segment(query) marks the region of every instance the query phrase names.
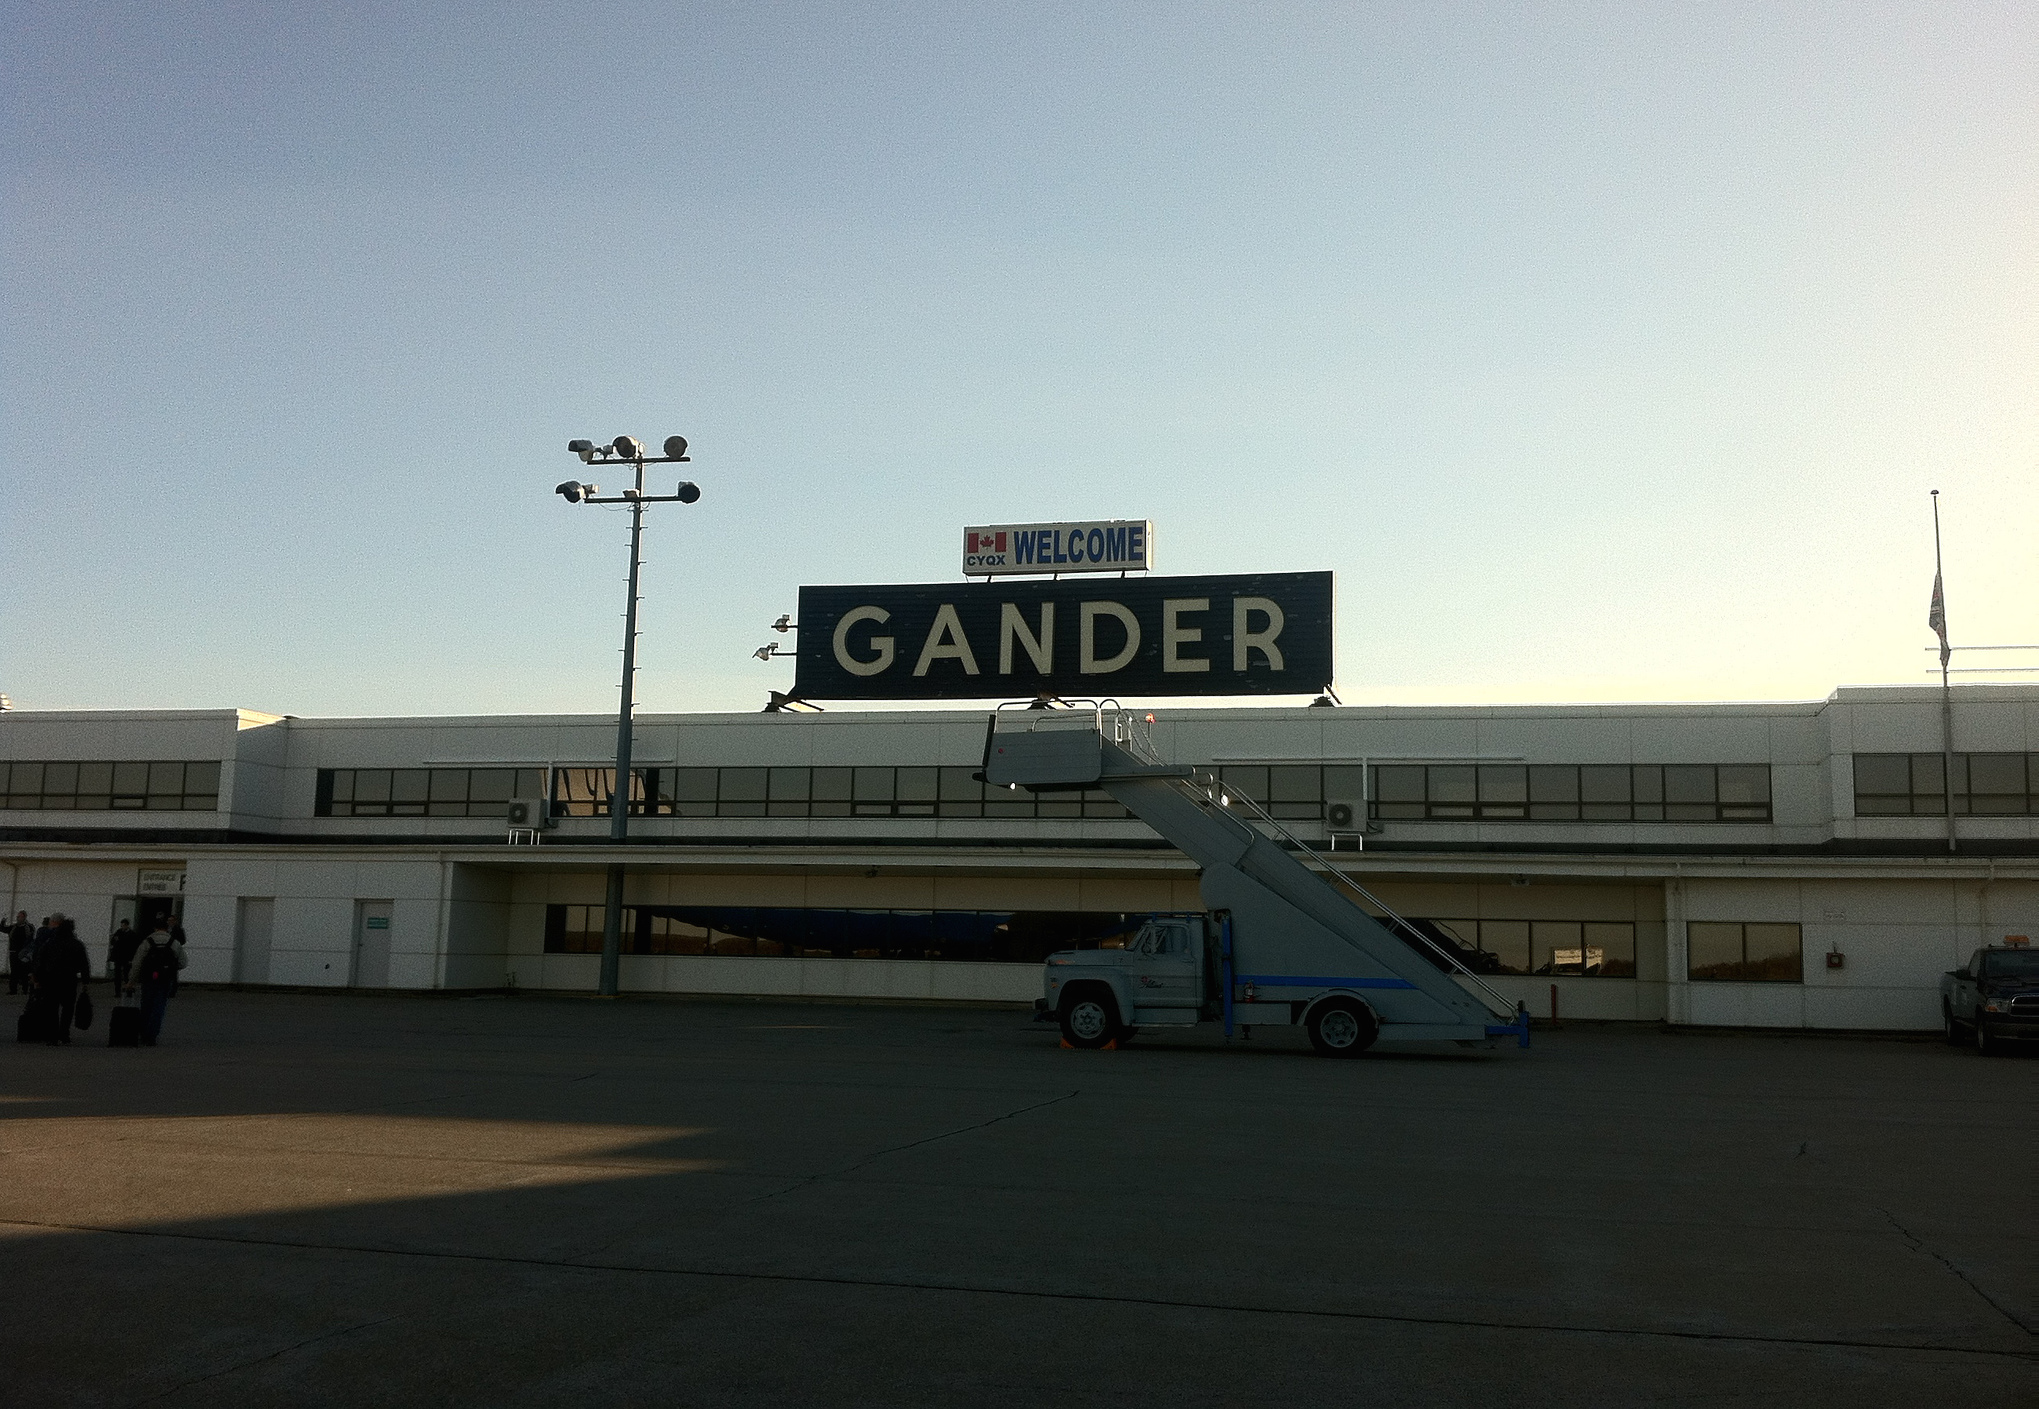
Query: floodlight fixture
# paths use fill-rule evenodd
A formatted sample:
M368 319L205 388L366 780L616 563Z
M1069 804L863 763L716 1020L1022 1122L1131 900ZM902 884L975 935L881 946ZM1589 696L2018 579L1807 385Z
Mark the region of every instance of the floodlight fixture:
M683 461L687 459L688 442L685 437L675 435L667 437L663 444L664 453L670 459L677 461Z
M702 495L698 486L692 482L680 481L677 487L675 497L682 503L690 504L698 501Z
M754 657L761 661L767 661L772 657L773 653L772 646L769 644L759 648L753 653Z
M611 447L612 453L621 458L636 460L645 458L645 448L642 442L634 437L625 435L616 437Z
M589 439L576 439L569 441L567 448L569 452L578 455L584 463L592 463L597 449Z
M783 614L770 626L775 632L784 633L796 628L790 618L790 614Z
M577 481L570 480L557 485L554 492L565 498L567 502L576 504L582 502L584 497L595 492L597 486L585 485Z

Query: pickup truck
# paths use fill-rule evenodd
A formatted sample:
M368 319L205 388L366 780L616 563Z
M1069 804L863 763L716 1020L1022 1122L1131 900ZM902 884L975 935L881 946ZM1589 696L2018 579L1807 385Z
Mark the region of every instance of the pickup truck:
M1941 979L1943 1022L1948 1043L1959 1043L1968 1035L1979 1053L1990 1054L2005 1040L2039 1040L2039 952L2022 943L1978 948L1964 968L1946 972Z

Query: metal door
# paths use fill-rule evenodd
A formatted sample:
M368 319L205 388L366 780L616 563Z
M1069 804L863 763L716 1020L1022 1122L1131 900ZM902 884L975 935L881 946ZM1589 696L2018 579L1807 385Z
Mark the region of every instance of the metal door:
M1186 919L1170 918L1148 922L1131 945L1133 953L1127 965L1134 989L1134 1002L1142 1009L1180 1009L1187 1018L1200 1004L1200 964Z
M387 900L357 901L351 987L385 988L389 986L391 946L392 901Z
M234 979L235 983L264 984L269 983L274 898L241 897L237 904L234 962Z

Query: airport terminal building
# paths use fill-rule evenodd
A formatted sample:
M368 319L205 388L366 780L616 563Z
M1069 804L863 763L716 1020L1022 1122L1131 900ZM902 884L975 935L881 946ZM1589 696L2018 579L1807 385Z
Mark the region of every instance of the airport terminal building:
M625 991L1029 1002L1039 991L1039 960L1051 950L1108 941L1139 914L1200 908L1193 866L1103 792L1029 795L979 783L987 710L638 716L627 844L609 841L615 723L603 716L311 719L236 711L16 712L0 715L0 847L12 912L71 914L97 960L115 923L174 911L189 934L192 981L356 988L593 991L597 981L606 867L626 862ZM1938 977L1980 945L2039 932L2039 687L1979 685L1954 689L1951 778L1938 688L1850 688L1809 703L1513 707L1157 708L1148 733L1168 760L1208 767L1408 917L1434 926L1534 1015L1780 1028L1925 1029L1939 1025ZM548 826L511 833L510 808L539 803Z

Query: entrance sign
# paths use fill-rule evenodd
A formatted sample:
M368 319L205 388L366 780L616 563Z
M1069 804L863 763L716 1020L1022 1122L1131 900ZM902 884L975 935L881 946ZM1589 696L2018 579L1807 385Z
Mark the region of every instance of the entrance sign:
M1051 582L859 586L803 586L798 595L802 636L793 694L807 700L1013 699L1030 695L1131 697L1307 694L1332 682L1333 574L1318 572Z
M185 882L184 870L156 869L139 869L137 891L140 895L177 895L183 893Z
M1144 521L1093 521L1016 525L992 525L966 528L964 535L963 573L973 576L1087 573L1149 570L1152 566L1152 523Z

